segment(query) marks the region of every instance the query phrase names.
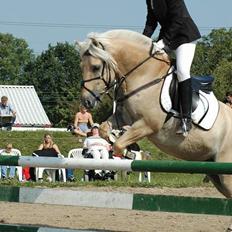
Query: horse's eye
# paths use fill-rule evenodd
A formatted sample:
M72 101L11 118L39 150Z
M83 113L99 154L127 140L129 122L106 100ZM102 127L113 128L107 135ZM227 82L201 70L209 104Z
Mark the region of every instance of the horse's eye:
M100 70L101 66L99 65L94 65L92 68L93 73L94 72L98 72Z

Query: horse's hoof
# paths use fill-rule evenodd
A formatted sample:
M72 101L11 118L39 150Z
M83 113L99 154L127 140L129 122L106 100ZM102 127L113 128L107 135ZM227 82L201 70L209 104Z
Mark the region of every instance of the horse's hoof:
M227 228L226 232L232 232L232 228Z

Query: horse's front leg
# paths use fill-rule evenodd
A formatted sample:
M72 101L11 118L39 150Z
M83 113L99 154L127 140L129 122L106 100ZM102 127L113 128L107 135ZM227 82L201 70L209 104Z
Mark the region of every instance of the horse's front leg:
M114 153L117 154L122 154L122 152L127 146L136 142L142 138L147 136L153 133L153 130L147 125L143 119L139 119L141 120L136 121L123 135L118 138L114 144Z

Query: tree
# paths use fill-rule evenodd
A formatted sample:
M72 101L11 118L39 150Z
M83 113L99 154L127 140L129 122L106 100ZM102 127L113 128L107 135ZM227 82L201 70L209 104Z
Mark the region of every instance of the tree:
M215 68L220 64L222 60L232 61L232 29L226 30L228 29L222 28L221 29L213 30L211 32L208 36L204 36L197 46L196 53L192 68L192 72L196 75L206 75L211 74L213 73Z
M73 116L77 110L77 103L79 102L80 94L80 87L81 71L79 66L80 64L80 59L75 47L66 43L57 43L57 46L51 46L50 44L48 50L44 52L28 65L26 69L27 73L27 78L25 79L25 83L34 85L37 92L48 116L54 126L67 126L67 122L73 121Z
M213 74L215 78L214 86L214 90L215 94L219 100L223 101L225 98L226 92L231 91L232 91L232 61L222 60L220 64L220 65L217 66Z
M0 80L1 84L21 84L21 82L24 78L24 69L27 64L31 62L34 58L33 52L28 46L27 42L23 39L21 39L13 37L13 35L0 33Z

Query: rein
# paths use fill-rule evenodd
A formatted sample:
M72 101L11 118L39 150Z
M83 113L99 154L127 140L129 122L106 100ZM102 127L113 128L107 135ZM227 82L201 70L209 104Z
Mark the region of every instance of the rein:
M166 62L164 63L169 64L171 63L167 61L159 58L155 56L158 53L152 53L154 45L153 43L153 41L150 49L149 56L144 60L136 66L133 68L127 73L123 76L121 77L116 90L118 90L121 86L122 84L130 74L145 63L150 59L152 58L158 60L162 62ZM171 72L166 74L162 77L157 79L143 85L134 90L120 98L116 99L116 102L122 102L126 100L137 93L138 92L150 87L157 84L167 77L167 76L171 74L173 72ZM116 95L117 97L117 94Z

